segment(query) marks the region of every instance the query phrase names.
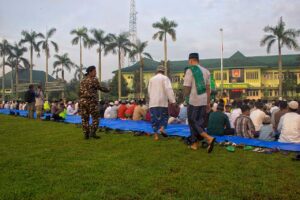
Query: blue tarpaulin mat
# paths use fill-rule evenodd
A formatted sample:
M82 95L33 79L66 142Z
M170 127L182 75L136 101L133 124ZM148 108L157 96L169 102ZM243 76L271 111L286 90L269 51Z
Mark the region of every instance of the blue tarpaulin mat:
M219 142L227 141L239 144L243 144L253 146L269 148L277 148L281 150L294 151L300 151L300 144L286 143L281 143L276 141L272 142L253 139L244 138L236 136L215 136L218 143ZM113 129L121 130L126 131L138 131L142 132L153 133L153 130L150 123L145 121L119 120L121 119L101 119L99 127L105 127ZM171 136L188 137L190 134L189 128L187 125L179 124L170 124L166 130L166 132ZM81 124L81 116L75 116L67 115L65 122L75 124ZM12 110L4 109L0 109L0 114L4 114L9 115L11 111L19 113L20 116L27 116L27 111Z

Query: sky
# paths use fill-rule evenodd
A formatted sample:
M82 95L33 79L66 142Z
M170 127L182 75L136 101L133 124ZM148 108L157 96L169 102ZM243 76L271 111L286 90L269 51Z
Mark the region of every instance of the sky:
M221 35L219 30L223 27L224 45L224 58L229 57L238 50L247 56L267 55L265 47L260 47L259 42L264 35L263 28L267 25L275 26L281 16L286 23L286 27L300 29L300 0L184 0L136 0L137 20L137 36L142 41L149 41L146 51L150 53L155 60L163 60L163 43L151 38L156 31L151 25L164 17L177 22L178 26L176 30L177 38L175 42L168 38L168 60L186 60L190 52L199 52L200 59L213 58L220 58ZM129 30L130 0L13 0L0 0L0 39L6 38L11 44L20 40L22 30L32 30L44 33L54 26L57 30L52 39L59 44L59 54L67 53L74 63L79 64L79 46L70 44L74 36L69 34L72 29L84 26L89 29L94 28L101 29L108 33L118 34ZM107 80L113 76L112 71L116 70L118 65L117 55L109 54L102 59L103 70L102 79ZM83 49L83 66L98 65L96 48ZM35 69L45 70L45 56L42 52L41 57L34 56ZM53 72L54 50L49 62L49 73ZM285 48L282 54L290 54L299 53ZM65 74L68 81L73 77L73 72ZM270 54L277 55L277 49L275 45ZM29 53L24 55L29 58Z

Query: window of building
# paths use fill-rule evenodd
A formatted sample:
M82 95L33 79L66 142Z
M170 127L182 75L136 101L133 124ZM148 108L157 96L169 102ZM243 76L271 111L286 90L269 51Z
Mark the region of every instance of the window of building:
M265 74L264 75L264 79L268 80L272 80L273 78L273 73L267 73Z
M259 95L259 91L257 90L248 90L247 93L248 96L258 96Z
M214 76L215 80L221 80L221 72L215 72L215 78ZM227 73L225 72L223 72L223 80L227 80Z
M246 79L258 79L258 72L246 72Z

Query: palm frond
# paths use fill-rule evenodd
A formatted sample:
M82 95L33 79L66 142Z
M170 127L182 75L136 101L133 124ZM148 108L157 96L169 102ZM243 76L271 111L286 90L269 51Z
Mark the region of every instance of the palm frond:
M55 50L55 52L58 52L59 50L58 44L52 41L51 42Z
M268 42L276 38L274 35L265 35L264 37L260 42L260 46L263 46Z
M77 45L79 41L79 37L74 37L76 38L73 38L71 42L73 46L74 45Z
M146 52L144 52L143 55L148 58L152 60L153 60L152 56L150 54Z
M55 32L56 32L56 28L51 28L51 29L47 31L46 37L48 38L52 37Z

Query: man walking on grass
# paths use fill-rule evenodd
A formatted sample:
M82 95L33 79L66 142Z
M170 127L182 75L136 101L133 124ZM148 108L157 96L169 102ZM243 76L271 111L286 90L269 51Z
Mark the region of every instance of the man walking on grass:
M162 66L158 66L157 69L156 75L149 80L148 90L149 98L150 98L149 103L151 118L152 127L154 132L154 140L158 140L159 139L158 135L159 131L164 137L168 137L165 131L165 129L167 127L168 121L168 101L172 104L176 103L175 102L175 98L174 94L170 80L167 76L164 75L166 69Z
M199 64L199 57L198 53L191 53L189 56L189 60L188 62L189 66L185 72L184 83L184 93L186 102L188 105L187 111L188 119L191 135L188 139L191 144L190 149L197 150L199 146L199 140L206 139L209 144L207 150L209 154L213 150L215 139L207 134L204 129L204 123L206 114L210 109L210 72Z

